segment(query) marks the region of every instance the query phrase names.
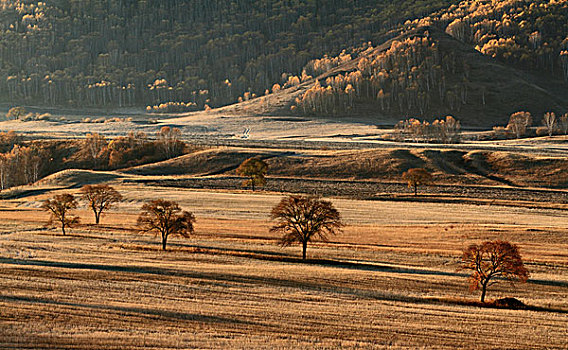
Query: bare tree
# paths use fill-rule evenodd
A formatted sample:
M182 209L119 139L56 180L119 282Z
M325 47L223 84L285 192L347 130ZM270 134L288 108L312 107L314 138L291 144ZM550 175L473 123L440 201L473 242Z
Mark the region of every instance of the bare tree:
M139 216L137 222L141 232L151 232L161 235L162 243L162 249L166 250L167 239L171 235L179 235L188 238L194 231L194 227L195 217L191 212L182 211L177 202L158 199L150 201L142 206L142 211Z
M568 134L568 113L564 113L560 118L560 124L559 122L562 131L565 135Z
M308 196L292 195L281 200L279 204L272 209L271 218L277 222L270 230L270 232L276 232L284 234L281 240L282 246L288 246L295 242L300 242L302 245L302 258L306 259L307 244L316 236L323 241L327 241L327 236L340 232L343 225L340 214L334 207L332 203L313 196Z
M112 187L108 185L86 185L81 188L82 198L87 201L89 206L92 210L94 214L95 218L95 224L99 224L101 215L105 211L111 209L114 204L122 201L122 195Z
M63 235L66 235L66 228L72 227L79 222L79 217L69 217L69 211L77 208L78 203L77 202L72 194L60 194L54 196L53 199L48 199L43 202L42 208L50 213L50 218L47 225L60 225Z
M479 245L473 244L464 250L461 261L462 265L460 269L470 270L474 271L470 277L470 288L472 291L481 289L481 302L485 302L486 291L488 286L498 283L500 279L506 279L512 281L519 280L517 281L526 282L529 276L529 271L525 268L517 246L506 241L497 240L495 241L486 241Z
M412 168L405 171L402 175L403 180L407 181L409 188L414 188L414 195L417 196L417 188L422 185L426 185L432 182L432 175L426 169L422 168Z
M242 186L251 186L253 192L255 189L255 185L262 186L266 184L266 177L268 166L262 159L254 157L256 158L250 158L246 160L238 167L236 171L240 176L244 176L249 178L243 182Z
M527 128L531 125L532 121L532 115L528 112L515 112L510 117L509 124L507 125L507 129L512 131L515 134L516 138L519 138L526 133Z
M548 134L550 136L552 136L556 128L557 124L556 114L553 112L548 112L544 114L543 121L544 126L547 128Z

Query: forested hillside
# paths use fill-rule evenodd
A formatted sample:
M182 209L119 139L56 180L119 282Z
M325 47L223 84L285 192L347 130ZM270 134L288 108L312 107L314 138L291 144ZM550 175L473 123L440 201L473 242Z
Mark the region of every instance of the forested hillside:
M245 98L263 94L275 83L284 83L290 75L300 75L303 67L311 60L326 55L337 55L343 48L355 47L369 41L376 43L384 42L385 34L407 20L419 18L458 2L447 0L310 0L306 1L238 0L179 0L157 1L129 0L0 0L0 97L8 103L83 106L143 106L171 102L184 102L183 109L202 109L205 105L218 106L234 102L241 96Z
M288 78L291 82L300 83L316 77L312 85L291 104L291 110L303 115L375 115L377 122L409 117L431 118L448 114L457 116L471 126L489 126L505 122L511 113L520 110L528 110L537 116L537 123L545 111L566 112L568 103L568 1L544 1L507 0L503 1L465 1L434 14L405 24L398 37L378 47L366 46L349 54L343 53L334 57L326 57L308 62L301 76Z

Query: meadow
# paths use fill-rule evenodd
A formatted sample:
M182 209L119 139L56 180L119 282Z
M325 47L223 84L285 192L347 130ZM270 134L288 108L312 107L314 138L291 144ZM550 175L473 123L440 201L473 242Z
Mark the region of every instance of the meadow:
M41 201L59 192L77 193L75 189L55 189L1 202L0 213L0 348L93 349L154 348L395 348L561 349L568 347L568 274L567 211L556 209L471 204L380 201L331 198L347 224L343 232L327 241L308 245L308 262L300 261L301 246L281 247L277 236L268 232L270 208L280 200L282 193L217 190L209 191L116 183L116 187L125 197L124 203L103 217L100 226L92 225L92 213L84 209L76 211L83 222L66 236L44 226L48 215L39 209ZM516 310L481 307L473 304L480 296L467 290L467 272L457 271L461 252L468 244L492 239L506 239L518 245L531 276L527 284L499 283L488 290L488 298L515 297L537 310ZM165 253L157 237L137 233L135 221L142 202L156 198L175 200L196 215L196 232L190 239L172 238Z

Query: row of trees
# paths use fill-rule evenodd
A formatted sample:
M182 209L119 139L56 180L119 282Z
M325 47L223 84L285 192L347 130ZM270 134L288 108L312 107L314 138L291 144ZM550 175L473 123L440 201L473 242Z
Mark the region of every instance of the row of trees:
M276 223L270 228L270 232L281 234L281 246L289 246L297 242L302 245L302 260L307 258L307 244L317 238L322 241L328 241L328 237L341 232L344 223L339 212L331 202L312 196L291 195L282 199L271 211L270 217ZM462 256L460 269L471 270L470 290L481 290L481 303L485 302L487 288L501 279L527 281L529 274L523 263L517 246L508 242L498 240L485 242L479 245L473 244L465 249ZM137 221L140 233L153 233L160 236L163 251L167 249L168 238L175 235L187 238L194 233L195 216L190 212L181 209L178 203L161 199L149 201L143 205ZM80 218L69 215L71 210L79 205L72 194L60 194L44 202L42 208L50 213L50 224L57 224L65 235L66 229L78 223ZM107 185L88 185L81 189L82 195L95 214L97 225L102 212L110 209L112 205L122 200L122 196L113 188Z
M451 116L447 116L445 119L435 120L431 123L427 121L420 122L422 121L413 118L401 121L395 125L394 138L398 141L404 141L410 139L417 141L444 143L456 143L460 141L461 123Z
M281 242L285 247L295 242L301 242L303 249L302 259L306 259L307 243L317 236L323 240L327 240L327 234L332 235L338 232L343 225L339 212L335 209L331 203L312 196L290 196L284 199L271 211L271 218L277 222L269 231L283 234ZM194 231L195 216L190 212L182 210L177 202L159 199L147 202L142 206L140 214L136 221L141 233L155 233L161 236L162 249L166 251L168 237L177 235L188 238ZM81 221L78 216L72 216L71 211L79 207L79 203L73 194L66 193L57 195L43 202L42 208L50 214L48 225L59 227L64 236L67 229L76 225ZM123 200L122 196L114 187L104 185L86 185L81 188L80 193L88 208L93 211L96 225L100 223L101 215Z
M186 150L186 145L181 139L181 129L164 126L156 133L156 139L150 140L145 133L141 132L135 133L131 132L125 137L117 137L109 142L104 136L97 133L91 133L87 134L79 152L79 157L85 160L94 169L116 168L166 159L169 159L181 155Z
M423 121L413 118L401 121L396 124L394 128L393 138L398 141L403 141L412 140L416 142L455 143L459 142L461 138L461 123L451 116L448 116L444 119L432 121L434 122ZM533 118L530 112L521 111L511 114L507 127L495 127L494 130L496 134L510 135L517 138L527 134L529 128L533 122ZM538 136L545 134L551 136L555 134L563 134L568 135L568 113L558 116L553 112L547 112L543 115L542 122L543 127L535 129Z
M122 195L112 187L108 185L86 185L81 188L81 197L86 203L89 208L93 211L95 219L95 224L99 224L101 216L104 212L109 210L116 204L122 201ZM42 208L50 213L50 217L48 225L58 225L61 229L64 236L66 232L66 229L79 223L79 217L70 216L70 210L78 208L78 203L75 197L71 194L63 194L55 195L52 199L48 199L43 202Z
M512 135L517 138L519 138L527 133L528 129L533 124L533 117L530 112L520 111L521 112L516 112L511 115L508 123L504 131ZM556 133L568 135L568 113L558 116L553 112L546 112L542 119L543 131L550 136ZM537 128L537 134L542 132Z
M181 131L177 128L164 126L156 134L155 139L149 139L144 132L130 133L124 137L118 137L110 140L98 133L88 133L82 141L27 141L12 131L8 132L0 132L0 190L20 185L33 183L48 174L68 168L113 169L128 167L172 158L180 155L187 151L187 146L181 139Z

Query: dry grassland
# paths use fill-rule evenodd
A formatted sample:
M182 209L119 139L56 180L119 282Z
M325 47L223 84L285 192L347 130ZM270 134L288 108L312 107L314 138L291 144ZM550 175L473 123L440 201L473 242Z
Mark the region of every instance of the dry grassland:
M268 233L268 211L282 197L278 194L219 191L215 192L120 185L126 202L103 218L100 228L89 224L93 219L90 211L78 211L83 223L65 237L43 226L47 215L39 210L40 201L55 193L50 192L0 203L0 348L99 349L150 348L373 348L564 349L568 347L568 211L559 210L435 203L418 203L332 199L348 224L343 234L333 237L329 243L315 243L308 246L308 258L319 259L306 264L299 261L300 247L280 248L277 237ZM532 275L528 283L516 287L503 282L489 289L489 298L513 296L544 311L494 309L460 305L460 300L479 298L467 291L465 274L456 271L461 250L470 243L499 238L517 243ZM196 233L190 240L172 238L168 252L160 252L158 238L135 233L134 224L142 202L151 198L174 199L197 216ZM344 262L331 265L330 260Z

